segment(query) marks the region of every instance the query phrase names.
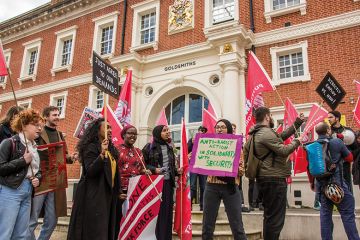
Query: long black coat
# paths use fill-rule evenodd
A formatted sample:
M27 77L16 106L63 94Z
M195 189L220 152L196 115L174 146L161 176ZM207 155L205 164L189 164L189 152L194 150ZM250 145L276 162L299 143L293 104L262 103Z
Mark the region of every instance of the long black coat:
M101 159L100 155L101 149L100 144L91 143L80 158L82 161L83 172L80 180L77 189L71 216L68 234L68 240L91 240L95 239L104 240L114 240L114 235L116 218L116 205L119 193L120 183L118 171L116 173L114 183L114 187L112 187L111 170L111 166L110 159Z

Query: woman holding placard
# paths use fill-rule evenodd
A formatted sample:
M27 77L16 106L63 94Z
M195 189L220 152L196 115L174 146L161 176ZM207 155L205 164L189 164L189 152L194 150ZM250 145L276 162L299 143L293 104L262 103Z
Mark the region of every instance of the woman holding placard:
M233 236L235 240L242 240L247 238L243 226L241 211L241 196L238 188L240 180L240 170L237 177L224 177L208 176L204 194L204 203L202 239L213 239L213 235L217 216L221 200L223 200ZM232 124L227 119L220 119L215 126L215 132L218 134L232 134L233 132Z

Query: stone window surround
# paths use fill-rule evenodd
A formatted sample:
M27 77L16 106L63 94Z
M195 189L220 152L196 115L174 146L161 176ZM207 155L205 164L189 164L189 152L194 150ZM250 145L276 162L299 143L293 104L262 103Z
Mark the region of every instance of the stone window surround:
M96 93L101 90L96 87L97 86L91 85L89 87L89 93L88 106L96 111L100 112L103 109L99 108L96 108ZM108 104L108 100L109 98L106 99L107 100L106 103L104 101L104 105L105 104ZM105 101L105 97L104 100Z
M211 27L220 25L220 27L222 23L213 24L213 18L212 14L213 10L212 5L213 7L213 1L211 0L205 0L205 9L204 24L204 28L211 28ZM238 22L239 20L239 0L234 0L235 8L234 16L234 20L229 21L225 21L224 23L231 22Z
M159 49L158 48L160 20L160 1L158 0L148 0L131 6L134 12L133 17L133 22L132 41L131 45L130 52L133 52L145 49L152 48L155 50ZM156 39L152 42L144 44L140 44L141 38L140 25L141 27L141 17L146 14L153 12L155 9L156 15L155 38Z
M74 26L55 32L55 34L57 37L53 62L53 66L51 70L50 71L52 76L55 76L55 73L58 72L66 70L70 73L72 69L74 52L76 39L76 34L78 26L74 24ZM69 40L67 39L72 39L71 53L70 58L70 62L68 65L62 66L61 67L62 55L64 40Z
M56 104L56 100L63 97L64 99L64 104L62 108L62 111L59 117L61 118L59 119L63 119L65 118L66 110L67 101L68 91L64 91L62 92L61 92L53 94L50 95L50 106L57 106Z
M273 10L273 0L264 0L264 8L265 10L264 15L266 22L267 23L271 23L273 17L275 17L288 14L291 13L300 11L301 16L306 14L307 0L300 0L300 4L295 6L292 6L276 10Z
M32 106L32 98L28 98L30 99L22 100L17 102L18 106L21 107L25 105L28 105L28 108L31 108Z
M114 11L114 12L92 19L92 20L95 24L93 40L93 48L91 49L97 53L104 59L110 58L114 56L115 50L116 38L117 32L117 28L118 16L120 13L119 11ZM107 54L101 55L101 40L102 30L105 26L106 27L113 25L113 31L112 48L111 53ZM90 58L90 62L91 60L93 58Z
M310 71L309 73L308 55L307 51L308 45L307 41L302 41L300 42L295 44L283 46L281 47L274 47L270 48L270 52L272 65L272 79L275 85L277 86L281 84L284 84L296 82L302 82L309 81L311 80ZM304 75L295 77L280 79L278 57L284 54L294 53L299 51L303 52L302 53L304 71Z
M42 38L38 38L22 44L24 47L23 59L22 62L20 76L18 79L19 84L21 85L23 80L24 81L28 80L30 79L34 81L36 80L37 71L41 52L41 44L43 39ZM30 51L34 49L37 49L38 53L37 52L37 57L35 65L34 72L32 75L28 75L27 73L29 66Z

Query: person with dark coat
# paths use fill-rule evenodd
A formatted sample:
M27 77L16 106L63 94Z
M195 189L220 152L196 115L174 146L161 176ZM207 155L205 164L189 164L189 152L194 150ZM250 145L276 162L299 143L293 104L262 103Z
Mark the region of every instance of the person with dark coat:
M162 125L158 125L153 130L153 142L146 144L142 150L147 169L151 170L152 174L160 174L164 175L164 181L162 195L162 200L158 217L156 229L156 234L157 240L167 240L172 239L173 206L173 198L175 183L175 176L182 173L182 169L177 169L175 163L175 157L173 148L168 143L170 136L170 132L168 126Z
M8 111L5 116L0 122L0 143L4 140L16 134L11 128L10 125L11 125L11 121L17 116L19 112L23 110L23 108L22 107L12 106Z
M118 152L111 142L111 129L108 124L108 138L105 137L105 123L104 119L100 118L91 123L85 131L85 133L78 143L77 148L82 166L83 171L78 185L74 201L69 227L67 240L90 240L94 239L109 240L113 240L115 234L116 212L116 206L120 191L120 177L118 172L117 163L119 156Z

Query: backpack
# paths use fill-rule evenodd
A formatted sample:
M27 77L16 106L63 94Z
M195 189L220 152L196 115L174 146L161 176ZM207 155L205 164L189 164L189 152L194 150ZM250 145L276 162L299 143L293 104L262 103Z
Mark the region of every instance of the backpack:
M309 172L313 177L321 179L321 178L325 178L331 176L335 171L336 167L331 167L332 165L337 163L332 162L331 156L329 150L329 141L320 142L316 141L306 145L305 148L307 154L308 168Z

